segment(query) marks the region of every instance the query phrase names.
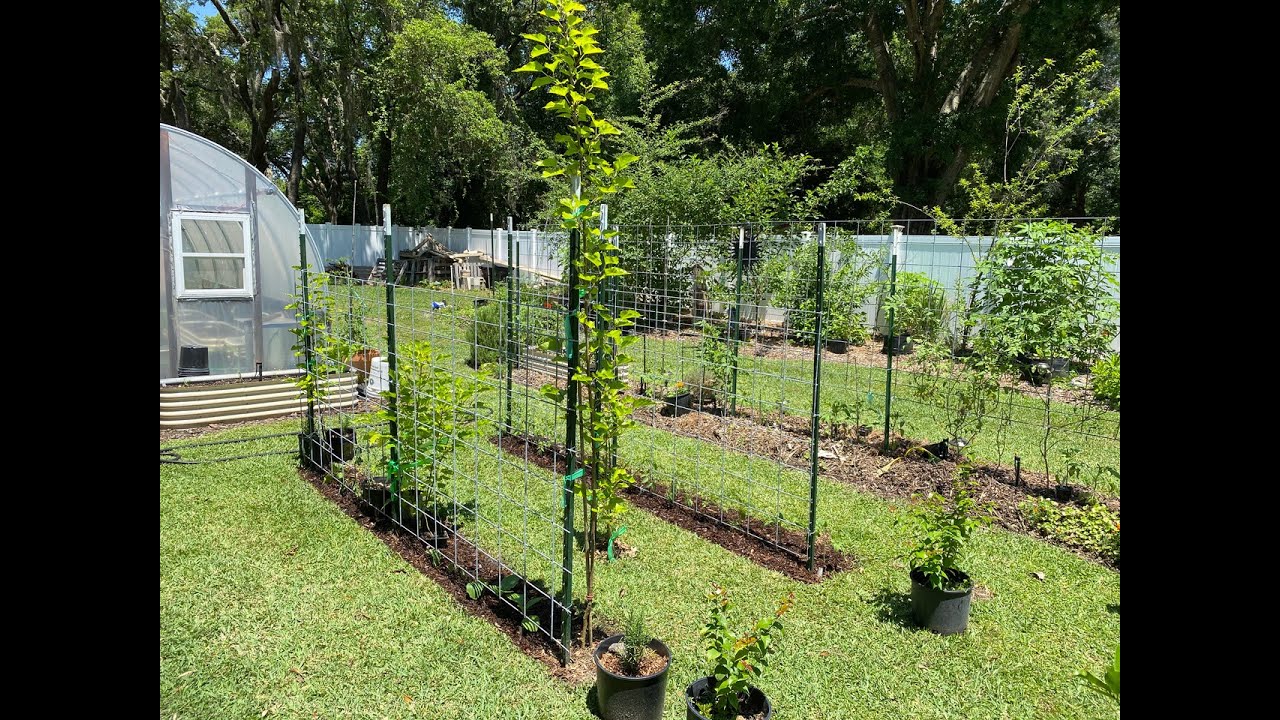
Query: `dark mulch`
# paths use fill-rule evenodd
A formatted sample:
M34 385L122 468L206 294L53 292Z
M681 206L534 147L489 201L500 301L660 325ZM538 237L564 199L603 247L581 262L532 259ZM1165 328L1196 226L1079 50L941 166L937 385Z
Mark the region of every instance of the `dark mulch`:
M479 567L479 576L494 585L499 575L506 577L517 573L488 556L462 536L451 532L436 546L440 559L437 567L430 548L416 537L402 531L387 518L372 519L365 513L366 505L356 496L318 472L302 469L301 474L326 497L420 572L434 581L461 605L489 622L507 635L514 645L527 655L543 663L553 676L575 685L594 680L595 671L590 649L579 646L577 639L581 633L580 617L574 616L572 660L567 666L561 665L561 650L542 632L529 633L522 629L520 612L486 592L479 600L470 599L465 587L472 579L469 574L451 564L454 559L462 559L470 567ZM550 613L544 612L548 601L544 599L540 607L543 628L558 633L564 606L556 604L556 628L548 628ZM610 634L597 626L591 647ZM541 596L530 588L529 597Z
M824 424L819 449L820 475L888 499L907 499L930 492L949 493L956 468L955 459L933 460L920 450L909 451L921 444L896 438L888 455L881 454L882 436L877 430L865 435L841 432L832 437L830 428ZM808 419L787 416L756 418L752 411L743 411L738 418L694 412L672 419L649 407L636 411L637 420L649 426L708 441L753 456L764 457L802 471L808 471L811 439ZM1056 482L1044 474L1023 469L1018 475L1011 468L979 463L970 478L980 483L977 501L991 504L997 524L1068 549L1091 560L1115 568L1110 559L1043 536L1025 524L1018 505L1028 499L1042 497L1084 505L1091 494L1118 515L1121 499L1098 495L1086 487L1073 485L1061 496Z
M833 573L854 567L857 561L833 547L828 537L819 537L815 552L815 571L807 569L807 535L800 531L728 511L702 498L680 491L673 494L668 486L633 473L637 483L626 491L632 504L765 567L775 570L791 578L808 583L819 582ZM518 457L526 457L557 475L567 474L567 455L563 445L542 437L505 434L500 441L501 448Z

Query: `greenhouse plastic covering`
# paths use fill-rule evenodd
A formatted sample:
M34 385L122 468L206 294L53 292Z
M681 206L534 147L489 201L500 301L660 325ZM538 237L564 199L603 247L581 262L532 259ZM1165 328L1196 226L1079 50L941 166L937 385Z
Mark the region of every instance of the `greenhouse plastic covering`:
M298 212L272 181L229 150L187 131L160 124L160 378L178 377L180 347L187 345L208 347L209 374L254 373L259 362L263 371L295 368L292 328L297 327L293 311L285 309L295 285L295 266L299 265ZM322 265L316 247L308 235L308 261L313 268Z

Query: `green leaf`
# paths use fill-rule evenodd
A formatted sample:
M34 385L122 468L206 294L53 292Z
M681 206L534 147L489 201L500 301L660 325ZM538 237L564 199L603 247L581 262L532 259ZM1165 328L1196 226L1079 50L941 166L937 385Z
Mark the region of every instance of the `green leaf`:
M532 61L514 70L514 72L520 73L521 72L542 72L545 66L542 62Z

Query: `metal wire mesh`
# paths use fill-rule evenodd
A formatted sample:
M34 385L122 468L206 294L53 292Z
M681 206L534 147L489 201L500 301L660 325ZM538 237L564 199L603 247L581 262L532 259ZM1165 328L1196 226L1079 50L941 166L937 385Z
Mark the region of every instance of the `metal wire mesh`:
M1088 353L1063 345L1061 359L1028 355L991 367L976 350L998 316L1047 299L1017 294L1019 273L1034 272L1011 260L1008 271L1015 293L993 309L986 259L1000 243L1028 242L1025 221L976 219L939 224L914 220L743 223L734 225L620 226L618 240L627 274L603 291L607 306L639 311L632 362L622 372L631 392L652 399L616 447L618 465L632 471L639 488L797 555L811 554L820 529L817 479L824 445L838 439L900 454L909 447L956 449L991 464L1037 465L1047 475L1118 493L1119 413L1092 400L1088 388ZM422 287L385 286L348 277L324 276L309 283L318 316L311 338L317 376L356 375L374 407L353 413L353 401L339 392L327 393L317 409L318 464L390 520L436 549L439 558L489 586L502 603L567 653L574 539L582 528L565 516L564 408L538 391L545 384L565 385L566 368L540 345L565 335L568 303L563 236L543 231L498 236L510 242L477 289L458 279ZM1064 219L1069 227L1088 228L1114 284L1115 317L1100 310L1081 332L1118 352L1119 238L1106 234L1119 220ZM382 357L371 363L362 349L377 350Z

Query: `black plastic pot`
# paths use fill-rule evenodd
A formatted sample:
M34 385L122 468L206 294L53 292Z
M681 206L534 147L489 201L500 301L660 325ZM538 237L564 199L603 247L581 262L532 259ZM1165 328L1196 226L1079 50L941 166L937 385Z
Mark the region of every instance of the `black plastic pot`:
M436 519L431 513L431 500L428 494L415 489L402 489L400 493L399 512L397 516L394 502L386 511L405 528L419 536L422 540L434 546L439 546L448 540L448 531L442 522Z
M1044 359L1025 356L1018 358L1021 362L1023 379L1035 385L1041 385L1050 378L1064 378L1070 374L1070 363L1068 358L1052 358Z
M614 643L621 642L623 636L619 634L604 639L597 647L593 653L597 674L596 690L600 713L604 720L658 720L662 717L668 676L671 665L671 654L669 648L659 640L652 640L649 647L668 660L662 670L652 675L640 677L628 677L615 674L603 667L600 659Z
M387 477L377 477L363 483L361 496L367 506L366 510L372 511L372 515L381 510L389 510L391 495Z
M323 470L326 464L326 449L320 438L319 434L314 433L310 434L302 433L299 436L299 458L304 467L316 470Z
M178 377L206 376L210 374L209 357L209 349L205 346L195 346L185 345L180 347L178 370Z
M883 341L882 350L883 354L896 356L910 354L914 351L914 346L910 335L903 334L892 336L886 336Z
M663 398L664 406L662 411L665 415L678 417L692 411L692 393L681 393L674 395L667 396Z
M707 693L709 699L708 687L712 677L701 677L686 689L686 720L713 720L700 712L695 703L703 693ZM772 720L772 707L767 697L756 686L749 686L748 698L745 703L740 704L740 709L758 712L762 709L764 713L764 720Z
M831 352L837 354L845 354L848 350L848 341L844 340L826 340L826 349Z
M331 428L326 430L326 459L329 463L342 462L349 462L355 459L357 443L355 428Z
M911 601L914 618L922 626L940 635L950 635L964 632L968 622L973 585L968 575L959 571L950 571L950 578L955 583L963 583L965 590L937 590L931 587L917 571L913 570L910 574L912 583L911 592Z

